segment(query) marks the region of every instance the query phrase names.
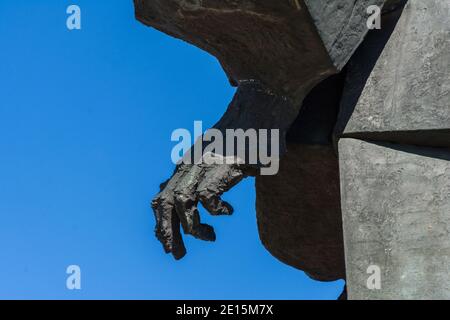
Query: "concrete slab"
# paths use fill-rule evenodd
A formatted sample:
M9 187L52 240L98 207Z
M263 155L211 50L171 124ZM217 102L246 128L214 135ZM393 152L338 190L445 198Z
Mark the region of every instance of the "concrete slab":
M339 143L341 192L348 295L350 299L450 299L450 149L428 148L389 144L377 144L354 139L341 139ZM381 290L370 290L367 285L367 281L370 276L367 272L370 266L380 267Z

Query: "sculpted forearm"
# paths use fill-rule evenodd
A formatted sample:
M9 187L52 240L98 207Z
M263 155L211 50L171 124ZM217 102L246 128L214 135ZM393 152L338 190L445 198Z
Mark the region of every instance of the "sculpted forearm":
M194 147L184 157L167 183L163 184L159 193L152 203L156 221L156 234L167 253L171 253L177 259L182 258L186 252L180 231L180 225L185 233L206 241L214 241L216 237L214 230L211 226L202 223L198 210L199 202L211 215L229 215L233 213L232 205L221 199L221 195L245 178L257 174L257 168L263 173L269 172L273 174L277 172L280 153L284 153L286 133L298 112L298 108L286 97L276 94L257 81L252 80L241 82L233 99L220 121L199 140ZM195 147L203 151L196 157ZM214 157L214 161L208 161L207 156ZM221 143L211 148L220 138ZM266 131L265 139L261 133ZM239 132L243 134L239 139Z

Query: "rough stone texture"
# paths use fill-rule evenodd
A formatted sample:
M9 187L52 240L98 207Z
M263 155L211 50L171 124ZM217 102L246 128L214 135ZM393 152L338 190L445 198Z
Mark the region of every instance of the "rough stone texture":
M371 31L363 43L347 65L347 79L342 99L341 110L335 132L339 142L342 207L348 295L349 299L450 299L449 250L450 242L450 118L450 5L449 1L433 0L423 1L409 0L403 9L384 15L381 30ZM381 267L381 290L368 290L367 283L369 276L367 269L371 264Z
M193 44L217 57L233 84L238 84L239 80L257 79L273 90L292 97L300 97L300 101L309 90L320 81L341 69L361 42L367 32L366 22L368 15L366 10L369 5L375 4L382 5L384 0L333 1L329 0L309 0L305 3L301 0L267 0L263 1L255 0L238 1L226 0L135 0L136 16L138 20L170 35L184 40Z
M242 1L220 0L191 1L183 0L135 0L136 16L138 20L161 31L190 43L212 54L218 59L233 84L237 85L240 80L257 79L273 90L284 94L304 96L304 86L312 87L325 76L334 73L334 68L319 36L303 5L298 7L295 2L274 0L259 1L255 0Z
M348 291L349 299L450 299L450 150L437 148L416 147L390 144L376 144L353 139L341 139L339 143L341 175L341 188ZM381 269L381 290L369 290L365 284L369 276L366 272L369 265L378 265Z
M333 63L340 70L344 67L357 47L363 40L368 30L366 22L368 18L367 9L370 5L375 5L382 7L385 1L383 0L365 0L347 1L325 0L304 0L310 12L315 24Z
M412 1L407 2L399 20L397 11L385 17L380 31L371 32L353 57L349 67L347 89L343 97L341 117L337 131L345 137L351 137L432 146L450 146L450 2L440 0Z

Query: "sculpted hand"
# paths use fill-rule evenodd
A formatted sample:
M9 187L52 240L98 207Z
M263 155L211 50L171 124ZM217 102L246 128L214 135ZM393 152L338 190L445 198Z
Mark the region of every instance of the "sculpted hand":
M234 212L232 206L221 199L221 195L237 184L244 178L248 176L248 171L242 165L234 164L211 164L202 164L194 165L180 164L176 169L172 177L165 183L161 185L161 191L152 202L152 207L155 215L156 223L155 233L158 239L162 244L166 253L172 253L175 259L179 260L185 255L186 251L180 231L180 223L185 234L193 236L198 239L206 241L215 241L216 237L213 227L209 225L201 223L198 207L199 201L211 215L230 215Z
M278 96L255 80L241 81L237 91L225 114L214 127L226 138L226 130L231 129L249 130L254 129L277 129L279 139L270 139L248 142L244 139L246 154L240 155L234 150L230 151L232 159L238 159L232 164L226 161L218 162L202 161L202 164L187 164L198 162L190 161L178 165L172 177L165 183L161 185L161 191L152 202L152 206L156 220L156 235L167 253L172 253L176 259L181 259L186 253L180 230L180 223L185 234L191 235L201 240L214 241L216 237L213 228L206 224L202 224L197 207L199 202L211 215L231 215L233 211L231 205L221 199L221 195L234 186L247 176L255 176L260 164L254 165L245 160L249 153L263 150L270 150L274 161L278 159L277 155L285 151L285 134L299 110L284 96ZM203 156L222 158L229 153L224 151L222 155L205 153ZM205 146L201 145L202 151Z

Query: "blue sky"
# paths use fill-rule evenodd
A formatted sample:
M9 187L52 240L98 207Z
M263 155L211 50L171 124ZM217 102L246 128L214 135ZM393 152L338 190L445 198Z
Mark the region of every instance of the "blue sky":
M231 217L209 217L203 212L203 220L215 227L218 239L216 243L204 243L189 238L185 239L188 255L178 263L164 253L153 235L154 221L149 202L158 190L158 185L172 173L170 134L177 128L193 129L193 120L202 120L205 127L212 126L224 111L234 92L215 59L200 50L144 26L134 20L132 0L110 1L103 0L89 1L36 0L32 1L0 1L0 179L0 298L49 299L335 299L342 290L343 282L321 283L309 279L301 272L279 262L265 251L258 238L254 207L255 195L252 178L245 181L223 197L235 206L235 215ZM66 267L72 264L80 265L82 273L82 290L66 290ZM73 3L82 9L82 30L69 31L66 27L66 8Z

